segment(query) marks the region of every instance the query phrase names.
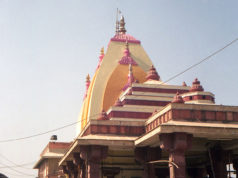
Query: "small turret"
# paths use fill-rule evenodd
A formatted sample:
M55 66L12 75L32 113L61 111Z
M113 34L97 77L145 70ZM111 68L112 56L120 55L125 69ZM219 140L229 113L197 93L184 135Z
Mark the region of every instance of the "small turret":
M184 103L184 102L183 98L179 95L179 92L177 92L172 101L172 103Z
M160 79L160 77L157 72L153 65L152 65L150 69L147 73L146 79L149 80L155 80L159 81Z
M202 86L201 84L200 86L200 82L196 77L192 84L192 86L190 90L190 92L197 91L204 91L204 90Z

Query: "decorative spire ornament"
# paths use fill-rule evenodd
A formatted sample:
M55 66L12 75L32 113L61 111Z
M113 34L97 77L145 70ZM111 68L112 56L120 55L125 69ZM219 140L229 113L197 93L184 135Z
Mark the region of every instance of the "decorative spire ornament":
M100 51L99 61L98 63L97 70L99 68L104 57L104 47L102 47Z
M202 86L201 84L200 86L200 82L196 77L192 84L192 86L190 90L190 92L197 91L204 91L204 90Z
M116 20L116 29L115 32L117 36L119 33L119 26L118 15L122 13L121 12L117 7Z
M91 82L90 83L90 78L89 73L86 78L86 91L84 96L84 100L87 96L87 92Z
M124 16L121 16L121 18L119 24L119 33L121 34L125 34L126 33L125 24Z
M124 91L129 87L130 87L135 80L133 73L132 66L133 65L129 64L129 69L128 80L127 84L123 87L123 91Z
M86 89L88 89L90 84L90 75L88 74L86 78Z
M124 53L123 57L119 60L119 64L123 64L128 65L128 64L137 65L137 64L134 60L130 55L129 47L129 43L126 41Z
M153 65L152 65L150 69L147 73L146 79L149 80L155 80L159 81L160 79L160 77L157 72Z
M179 95L179 92L177 92L172 101L172 103L184 103L184 102L183 98Z

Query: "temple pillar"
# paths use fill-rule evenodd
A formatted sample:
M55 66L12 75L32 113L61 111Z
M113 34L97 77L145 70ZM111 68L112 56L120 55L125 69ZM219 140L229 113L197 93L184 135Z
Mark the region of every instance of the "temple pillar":
M170 178L186 178L186 169L185 152L191 145L192 140L192 136L191 134L183 133L170 133L166 134L161 134L159 135L160 141L160 145L161 149L166 151L169 152L169 166Z
M233 159L232 164L233 162L233 167L236 172L236 178L238 178L238 171L237 173L238 169L238 159Z
M88 146L80 146L80 157L85 161L86 167L86 172L87 178L99 178L101 173L100 171L101 169L100 165L101 161L107 157L107 155L108 147L104 146L92 145Z
M74 174L74 178L83 178L83 172L82 174L84 167L85 169L84 165L84 161L81 159L80 154L80 153L74 153L73 156L73 162L75 166L75 168L78 170L75 170Z
M211 165L211 171L213 175L213 177L218 178L226 178L227 176L227 172L226 167L228 155L226 151L222 150L221 146L219 145L215 145L215 146L209 149L209 153Z
M161 149L158 147L150 148L152 147L137 147L135 150L135 159L143 165L144 169L144 171L143 178L155 178L155 171L154 164L150 164L147 162L159 160L161 157Z
M72 162L74 161L66 161L66 166L69 178L78 178L78 170L77 166Z
M64 166L61 166L63 174L66 176L68 177L66 178L70 178L70 175L66 165L62 165Z

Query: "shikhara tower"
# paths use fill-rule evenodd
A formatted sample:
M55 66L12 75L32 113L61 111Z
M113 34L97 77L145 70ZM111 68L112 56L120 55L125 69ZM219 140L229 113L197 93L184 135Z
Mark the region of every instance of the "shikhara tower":
M118 29L114 37L110 41L106 53L102 51L99 57L99 63L94 75L91 80L90 87L86 86L86 97L83 102L83 106L80 113L79 118L79 124L77 128L77 133L79 134L88 122L89 120L93 120L97 119L97 116L102 110L107 111L115 102L119 97L126 85L128 81L129 65L131 65L133 69L133 75L138 83L142 83L146 81L146 73L152 65L151 61L141 45L141 42L130 35L126 34L125 24L123 15L120 21Z
M86 89L81 110L79 116L79 123L77 127L77 136L59 163L64 174L70 177L97 178L101 177L114 178L124 177L128 178L137 177L153 178L158 177L183 178L187 177L196 178L201 178L206 175L218 178L223 178L227 176L226 164L233 163L235 169L238 169L238 106L215 105L215 96L210 92L205 91L199 80L195 79L190 87L185 82L180 85L170 85L163 82L148 56L141 45L140 41L126 33L124 16L117 24L115 36L111 38L105 53L102 49L97 67L92 79L88 76L86 80Z

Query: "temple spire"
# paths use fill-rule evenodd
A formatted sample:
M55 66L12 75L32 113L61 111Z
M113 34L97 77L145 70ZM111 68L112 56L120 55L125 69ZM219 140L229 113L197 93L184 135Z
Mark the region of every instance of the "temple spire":
M147 73L146 79L149 80L155 80L159 81L160 79L160 77L157 72L153 65L152 65L150 69Z
M126 43L123 57L119 60L119 64L124 64L129 65L127 64L137 65L137 64L134 60L130 55L129 46L128 41L126 41Z
M116 20L116 30L115 31L116 35L119 34L119 26L118 15L122 13L121 12L117 7Z
M102 47L100 51L99 62L101 62L104 56L104 47Z
M134 81L134 77L133 73L132 66L133 65L129 64L129 72L128 81L130 84L131 85Z
M87 92L90 85L90 78L89 73L86 78L86 91L84 96L84 100L87 96Z
M123 91L124 91L129 87L130 87L135 80L133 73L132 66L133 65L129 64L129 68L128 81L126 85L124 86Z
M125 24L124 16L121 16L121 18L119 24L119 33L121 34L125 34L126 33Z
M97 70L99 68L103 59L104 55L104 47L102 47L100 51L99 61L98 63Z

